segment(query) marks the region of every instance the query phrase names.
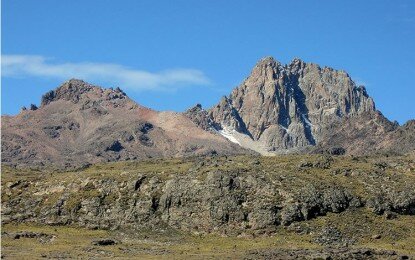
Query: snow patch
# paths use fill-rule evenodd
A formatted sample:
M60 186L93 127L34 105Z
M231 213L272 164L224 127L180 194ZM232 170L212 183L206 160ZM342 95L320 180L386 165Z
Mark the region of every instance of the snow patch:
M223 129L218 131L219 133L230 141L232 142L240 145L240 143L234 136L234 134L236 131L232 129L233 130L230 130L226 128Z

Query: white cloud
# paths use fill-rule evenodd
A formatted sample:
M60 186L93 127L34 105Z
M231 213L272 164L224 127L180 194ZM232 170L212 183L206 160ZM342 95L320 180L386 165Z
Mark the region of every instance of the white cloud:
M51 59L46 58L42 56L28 55L2 55L2 77L24 77L28 76L54 78L62 80L66 80L72 78L77 78L94 83L104 83L113 86L119 86L122 88L134 90L165 90L176 89L180 86L199 85L207 85L211 82L202 71L191 69L172 69L159 72L150 72L142 70L136 70L118 64L85 62L79 63L53 63Z

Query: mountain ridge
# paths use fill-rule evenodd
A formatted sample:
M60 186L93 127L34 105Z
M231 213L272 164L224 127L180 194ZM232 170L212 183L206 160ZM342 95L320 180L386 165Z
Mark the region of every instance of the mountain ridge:
M402 126L392 123L377 110L374 102L363 86L358 86L345 71L324 67L295 58L288 64L283 65L271 57L265 57L256 64L247 78L227 96L223 97L217 104L206 110L199 104L182 113L153 110L140 105L131 99L119 88L105 89L77 79L71 79L43 95L39 107L31 105L30 109L24 109L16 116L2 116L2 164L40 166L57 164L61 167L70 167L99 162L215 154L231 155L236 154L254 154L273 155L283 153L331 153L364 154L376 152L406 153L415 150L414 124L410 121Z

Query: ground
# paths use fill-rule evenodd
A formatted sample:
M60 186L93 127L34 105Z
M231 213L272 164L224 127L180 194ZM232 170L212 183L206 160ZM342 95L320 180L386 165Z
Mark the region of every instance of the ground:
M302 252L303 256L312 255L327 248L315 241L315 234L299 234L296 227L279 227L274 234L254 237L229 237L217 235L198 235L167 229L163 231L153 232L149 230L134 231L130 230L91 230L82 228L63 226L50 226L31 224L8 224L3 226L2 247L2 254L5 259L59 258L126 257L145 259L164 258L174 259L195 258L227 258L231 259L249 257L261 252L280 250L282 258L288 252L300 249L311 250ZM348 249L367 249L396 251L398 255L412 255L415 251L415 228L412 216L406 216L386 222L383 217L361 210L357 212L347 212L339 214L333 214L307 221L301 222L299 226L306 227L310 229L325 227L335 227L340 230L345 230L346 235L352 232L362 232L362 236L356 245ZM9 234L17 234L22 232L44 233L51 236L50 241L43 241L37 238L23 238L15 239ZM118 244L106 246L93 245L94 240L110 238L115 240Z
M217 157L153 160L138 162L121 162L96 165L70 172L60 172L2 167L2 259L66 258L129 258L152 259L156 258L175 259L203 258L210 259L288 259L296 257L318 259L402 259L413 258L415 254L415 218L413 210L413 189L403 198L397 196L414 185L414 157L408 156L340 157L290 155L277 157ZM192 185L192 192L199 192L194 185L222 185L222 182L209 182L211 172L223 178L231 173L236 184L224 192L222 187L209 192L222 191L219 195L231 199L237 195L243 194L247 204L254 199L255 203L265 201L262 208L237 206L236 210L250 210L255 213L270 203L281 205L282 210L274 217L277 221L297 191L307 184L313 183L318 187L341 187L362 200L361 205L347 207L337 211L328 209L316 215L284 224L280 222L256 228L250 225L237 225L238 219L232 219L232 212L227 213L228 222L215 222L203 215L196 215L217 228L210 230L208 224L206 230L197 222L199 229L195 229L191 217L183 218L179 210L185 207L204 207L205 199L197 202L183 200L182 205L155 209L151 204L144 215L153 225L101 225L100 218L114 218L115 214L96 213L97 225L90 226L83 220L96 209L88 204L91 199L102 204L97 204L98 209L113 205L130 210L126 198L132 197L134 185L130 188L130 183L136 184L146 174L136 195L136 202L152 201L156 193L161 204L166 187L176 187L170 183L179 176L198 180ZM266 192L268 188L264 186L261 194L245 194L244 185L252 184L249 192L261 192L250 180L249 176L275 183L282 195L269 202ZM376 190L387 190L395 200L370 206L368 202L377 194ZM108 193L104 190L94 188L101 180L111 189L119 189L119 193ZM170 219L177 219L162 226L158 220L168 212ZM300 197L298 202L308 206L314 197ZM114 245L97 245L97 241L105 239L114 240ZM60 205L62 212L56 213L56 205ZM79 212L72 209L79 207L83 208ZM85 209L92 209L83 215ZM62 222L63 217L70 221ZM172 202L176 193L172 193Z

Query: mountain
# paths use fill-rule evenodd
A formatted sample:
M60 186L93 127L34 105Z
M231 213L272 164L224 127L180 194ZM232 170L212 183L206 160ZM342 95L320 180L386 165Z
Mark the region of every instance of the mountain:
M185 258L189 256L206 258L279 259L412 259L415 251L414 239L415 191L415 119L401 126L388 120L376 108L364 87L356 85L347 73L296 60L287 65L282 65L271 57L259 61L248 78L215 106L205 111L199 103L183 113L155 111L135 103L120 89L104 89L79 80L70 80L42 96L40 107L30 105L15 116L2 116L1 238L6 246L1 249L2 257L17 258L58 258L76 255L80 258L144 258L148 257ZM295 153L282 156L259 156L258 152L264 154ZM392 250L391 240L400 245Z
M14 116L2 116L2 163L14 165L77 167L88 164L110 161L173 157L213 154L231 155L260 153L264 155L287 153L367 154L381 152L406 153L415 151L415 124L413 120L401 126L388 120L376 108L374 102L363 86L358 86L346 72L294 59L291 63L283 65L270 56L258 61L249 76L227 96L222 98L218 104L206 110L199 104L182 113L155 111L135 103L120 89L103 89L80 80L72 79L44 95L39 108L33 105Z
M160 112L138 105L132 100L120 89L103 89L80 80L73 79L66 82L56 89L45 94L42 98L40 108L32 105L30 109L23 108L17 116L2 116L2 163L17 165L72 167L93 163L121 160L185 156L209 154L237 154L250 152L230 142L215 132L208 132L197 126L183 114L172 112Z
M386 119L376 108L373 100L368 94L364 86L358 86L346 72L305 62L299 59L294 59L291 63L283 65L270 56L260 60L253 69L249 77L228 96L223 97L218 104L206 112L212 126L232 141L263 154L298 152L329 151L336 153L362 154L382 150L398 150L403 146L401 152L415 149L413 133L413 129L408 131L406 126L400 127Z

